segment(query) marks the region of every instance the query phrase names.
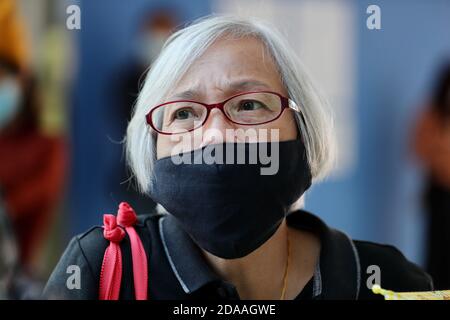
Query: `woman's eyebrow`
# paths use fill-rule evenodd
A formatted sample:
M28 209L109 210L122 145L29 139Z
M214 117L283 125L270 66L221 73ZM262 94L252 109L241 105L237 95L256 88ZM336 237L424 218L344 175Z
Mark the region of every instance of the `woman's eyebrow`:
M248 90L253 89L257 87L262 87L266 89L271 89L269 85L261 81L252 79L247 79L243 80L240 80L232 82L229 84L229 88L234 91L243 90Z
M227 86L227 92L233 92L244 91L258 88L271 89L269 85L261 81L252 79L247 79L241 80L231 82ZM175 94L171 96L171 100L178 99L185 99L192 100L201 95L195 88L187 90Z
M180 99L185 99L192 100L197 96L197 92L194 90L188 90L175 94L170 97L171 100Z

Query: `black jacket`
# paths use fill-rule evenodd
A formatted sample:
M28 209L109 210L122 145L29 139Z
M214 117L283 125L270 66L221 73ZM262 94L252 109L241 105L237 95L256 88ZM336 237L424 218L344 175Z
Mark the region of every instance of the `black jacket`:
M321 254L314 275L296 299L384 299L379 295L374 295L367 287L373 283L369 278L373 273L374 268L379 268L382 287L393 291L425 291L434 289L429 275L408 260L394 246L377 244L365 241L353 241L344 233L331 228L315 216L303 210L299 210L288 214L287 219L288 226L313 232L319 236L321 243ZM163 300L192 299L239 299L238 293L232 284L221 279L209 266L189 235L182 230L174 217L170 215L151 214L140 217L136 228L146 251L149 264L148 291L149 299ZM83 234L72 239L49 279L44 291L44 297L52 299L97 299L100 273L104 252L109 243L103 236L102 227L94 227ZM127 235L121 243L123 255L123 272L120 299L134 299L131 253L129 240ZM67 268L72 265L79 266L81 281L81 288L68 289L66 282L71 274Z

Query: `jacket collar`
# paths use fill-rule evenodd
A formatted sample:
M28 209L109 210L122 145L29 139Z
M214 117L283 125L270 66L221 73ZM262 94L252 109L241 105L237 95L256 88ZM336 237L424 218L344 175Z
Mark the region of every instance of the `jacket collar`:
M159 230L164 250L170 265L184 292L189 294L199 289L210 282L220 281L220 277L213 271L204 258L201 251L191 238L181 227L176 219L171 214L167 214L159 219Z
M321 245L320 259L315 271L313 281L313 297L321 299L357 299L359 294L361 278L358 253L352 241L346 234L329 227L319 218L304 210L298 210L291 213L286 217L288 225L299 229L308 230L315 233L320 237ZM206 261L200 249L194 241L182 228L176 218L168 213L159 219L159 232L166 256L175 275L185 293L190 294L210 283L224 281L212 269Z
M287 219L288 225L295 227L299 229L308 230L317 234L320 238L321 243L320 264L320 281L322 285L321 296L324 299L358 299L361 283L361 274L359 256L353 241L344 233L335 229L329 227L319 218L304 210L299 210L288 214Z

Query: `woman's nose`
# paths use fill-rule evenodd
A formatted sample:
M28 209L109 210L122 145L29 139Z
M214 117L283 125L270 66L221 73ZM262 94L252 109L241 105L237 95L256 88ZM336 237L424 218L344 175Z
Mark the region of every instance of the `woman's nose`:
M228 119L221 110L215 108L210 111L209 117L203 126L203 145L208 144L224 142L234 142L232 141L226 141L230 139L229 137L227 140L227 130L234 129L234 124L230 121Z

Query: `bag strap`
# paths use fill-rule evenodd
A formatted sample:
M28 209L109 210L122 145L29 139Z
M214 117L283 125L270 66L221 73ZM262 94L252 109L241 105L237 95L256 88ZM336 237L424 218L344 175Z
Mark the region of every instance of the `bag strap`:
M120 243L127 232L130 240L132 259L135 296L136 300L147 300L148 276L148 270L147 257L141 240L134 227L137 222L137 217L135 212L127 202L121 202L119 208L117 218L113 215L109 214L104 214L104 237L111 242L105 251L100 276L99 300L118 300L119 296L122 277L122 255Z

